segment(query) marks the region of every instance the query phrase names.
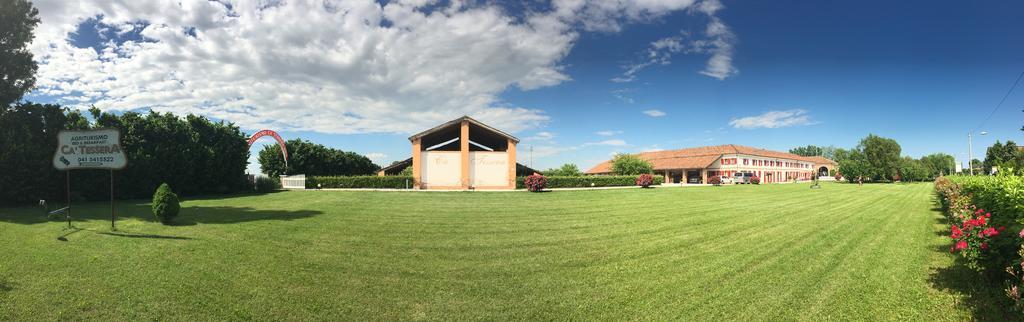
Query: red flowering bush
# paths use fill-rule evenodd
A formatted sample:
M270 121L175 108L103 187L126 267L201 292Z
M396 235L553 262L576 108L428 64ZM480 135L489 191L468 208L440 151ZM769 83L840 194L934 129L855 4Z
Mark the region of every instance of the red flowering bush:
M547 179L543 175L537 174L532 175L528 176L524 179L524 184L530 192L537 192L541 191L546 187L547 183Z
M642 174L637 177L636 181L636 185L646 188L650 187L653 183L654 180L652 175L650 174Z
M749 179L749 183L752 184L759 184L760 182L760 178L757 176L753 176Z
M842 174L837 171L834 177L836 182L842 180L843 177Z
M985 252L989 247L992 238L999 235L1005 228L1003 227L995 228L990 226L991 213L985 213L982 209L978 209L973 213L974 217L969 216L959 225L955 224L951 226L951 234L950 236L954 243L951 247L950 251L954 253L960 253L967 261L968 266L975 269L982 269L979 261L985 257Z
M709 178L709 183L716 186L720 186L722 182L721 183L721 178L717 176L712 176L714 177Z

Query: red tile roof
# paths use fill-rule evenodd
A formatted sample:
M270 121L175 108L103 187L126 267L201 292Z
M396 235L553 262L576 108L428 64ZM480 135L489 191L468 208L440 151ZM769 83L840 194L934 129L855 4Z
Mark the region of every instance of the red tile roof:
M651 163L655 170L678 169L694 169L705 168L725 154L745 154L773 158L797 160L811 162L818 164L828 163L836 164L831 160L820 157L805 157L789 153L730 144L726 145L711 146L651 152L638 153L639 157ZM602 174L611 172L611 160L601 163L587 171L588 174Z

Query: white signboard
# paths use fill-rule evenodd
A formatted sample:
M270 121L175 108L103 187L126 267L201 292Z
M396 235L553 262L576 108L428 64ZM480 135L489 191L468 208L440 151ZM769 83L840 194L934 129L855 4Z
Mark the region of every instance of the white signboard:
M127 161L119 140L119 129L98 129L96 130L89 130L73 131L69 130L61 131L58 135L58 144L53 160L53 166L59 170L84 169L121 169L126 166Z
M961 173L963 169L962 168L962 163L956 163L955 166L955 173Z

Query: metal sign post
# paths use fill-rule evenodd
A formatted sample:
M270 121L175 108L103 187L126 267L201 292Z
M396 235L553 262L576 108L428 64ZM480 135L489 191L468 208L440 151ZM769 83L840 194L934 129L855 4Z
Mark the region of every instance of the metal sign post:
M116 217L114 197L114 179L113 170L122 169L127 165L127 159L121 147L120 140L120 133L118 129L93 129L95 130L67 131L58 132L58 144L53 160L53 166L58 170L66 171L66 195L67 205L65 213L69 229L71 226L70 172L74 169L110 169L111 229L116 230Z

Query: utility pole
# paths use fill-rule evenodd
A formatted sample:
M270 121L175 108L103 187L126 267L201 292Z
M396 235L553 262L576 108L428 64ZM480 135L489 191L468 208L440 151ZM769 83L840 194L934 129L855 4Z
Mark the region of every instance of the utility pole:
M970 169L970 173L973 177L974 174L973 167L973 157L972 138L972 134L970 131L968 134L969 151L968 152L968 165ZM981 131L978 135L985 135L989 133L985 131Z
M969 132L968 135L969 146L968 161L968 165L970 170L970 174L973 176L974 175L973 166L972 143L972 139L971 132Z
M534 167L533 160L533 146L531 145L529 150L530 158L530 168L532 168Z

